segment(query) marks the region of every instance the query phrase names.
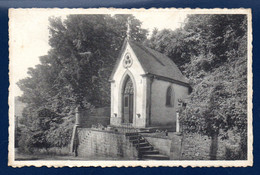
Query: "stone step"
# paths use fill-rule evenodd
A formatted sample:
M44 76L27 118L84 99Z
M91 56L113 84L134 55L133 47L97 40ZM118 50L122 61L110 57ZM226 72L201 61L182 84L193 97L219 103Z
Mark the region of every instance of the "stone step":
M147 130L145 131L141 131L137 133L151 133L151 131Z
M169 160L169 157L161 154L146 154L148 155L144 155L143 154L142 159L147 160Z
M140 128L139 133L150 133L152 131L149 129L141 129Z
M151 131L147 130L143 130L138 133L127 133L124 135L128 136L130 142L132 142L134 146L135 146L143 160L169 160L169 157L164 155L161 155L158 150L154 150L153 146L146 140L145 140L141 134L142 133L146 133Z
M136 140L140 139L140 136L139 135L135 135L133 136L129 136L129 140L132 141L132 140Z
M145 139L141 138L140 139L130 140L133 144L137 144L138 142L141 143L146 142Z
M139 144L139 147L149 146L150 144L149 143L144 141L145 142L141 142L137 143L139 142L135 143L134 142L134 146L138 146Z
M157 150L153 149L155 150L150 150L140 151L142 155L146 155L155 154L159 154L159 150Z
M153 150L153 147L151 146L141 146L138 148L136 149L140 149L138 150L142 152L148 150Z
M140 134L136 132L130 133L132 132L128 133L125 133L126 136L136 136Z

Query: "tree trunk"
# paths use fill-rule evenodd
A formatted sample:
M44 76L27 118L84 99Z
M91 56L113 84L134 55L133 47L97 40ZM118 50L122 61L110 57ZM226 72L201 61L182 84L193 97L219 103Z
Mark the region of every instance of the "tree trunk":
M218 133L214 133L211 137L210 153L210 160L216 160L217 156L218 144Z

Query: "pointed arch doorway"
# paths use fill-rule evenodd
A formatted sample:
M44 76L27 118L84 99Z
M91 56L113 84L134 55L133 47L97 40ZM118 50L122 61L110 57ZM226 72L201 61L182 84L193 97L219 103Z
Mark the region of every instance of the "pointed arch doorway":
M122 108L122 123L133 123L133 117L134 99L134 91L133 82L128 74L125 78L125 80L122 89Z

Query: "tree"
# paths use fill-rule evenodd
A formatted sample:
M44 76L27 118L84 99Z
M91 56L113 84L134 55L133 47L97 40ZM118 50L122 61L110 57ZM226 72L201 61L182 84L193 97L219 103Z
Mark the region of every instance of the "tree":
M149 47L158 51L166 55L174 61L179 68L183 71L183 67L182 66L190 61L190 54L194 51L191 51L190 45L186 44L184 39L186 35L182 29L177 29L173 31L169 29L166 29L159 31L155 28L153 31L151 38L144 43Z
M184 74L189 80L193 90L188 99L186 112L181 113L181 121L184 126L184 132L196 132L208 135L212 139L211 154L211 159L216 159L217 144L217 138L222 130L225 134L229 130L234 130L242 137L241 146L245 154L241 157L246 157L246 151L247 115L247 23L246 15L189 15L183 28L173 31L169 30L155 31L149 41L146 42L149 46L169 56L181 69ZM227 135L223 135L222 138L227 138Z
M108 78L111 72L125 37L127 28L127 19L131 19L131 40L141 41L146 38L147 31L141 28L141 22L136 19L131 15L117 15L113 16L107 15L70 15L65 19L53 17L49 19L50 24L49 29L50 36L49 41L51 48L47 55L40 57L40 64L35 67L28 70L29 77L18 82L18 85L24 94L19 99L27 105L24 111L24 115L27 120L23 122L26 127L26 132L22 132L24 139L29 141L23 144L29 144L33 147L37 147L42 144L44 147L57 146L66 146L70 141L71 134L74 120L74 112L76 107L87 109L94 107L106 106L110 104L110 85ZM30 139L30 135L35 136Z
M58 85L63 86L62 84L66 83L70 92L75 99L76 104L86 108L86 102L91 102L92 105L97 106L102 106L110 104L109 87L108 78L111 72L121 46L126 35L126 26L127 18L131 18L131 36L133 40L137 40L146 36L146 31L140 29L141 23L132 16L130 15L116 15L112 17L108 15L71 15L63 22L59 19L51 19L50 34L51 32L50 44L54 53L50 53L50 55L54 55L56 59L51 59L58 62L56 64L61 65L61 76L57 77ZM59 97L63 98L63 94Z
M193 46L199 51L191 57L191 62L185 65L185 72L188 77L192 79L193 91L190 96L190 100L187 107L187 111L189 115L183 116L183 122L189 120L188 131L192 127L196 131L204 133L212 138L211 155L211 159L216 159L217 143L217 139L221 131L227 132L229 130L234 130L241 135L243 140L246 140L247 122L247 53L246 51L247 37L246 15L211 15L207 16L195 15L189 17L185 30L189 31L189 35L188 40L196 40L200 42ZM243 150L244 154L244 159L246 156L246 150ZM197 128L193 126L201 126ZM225 134L223 138L227 137Z

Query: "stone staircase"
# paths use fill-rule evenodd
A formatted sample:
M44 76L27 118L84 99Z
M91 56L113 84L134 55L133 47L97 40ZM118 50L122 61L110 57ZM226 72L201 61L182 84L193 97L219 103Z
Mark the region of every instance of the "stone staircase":
M160 154L159 151L160 150L154 149L154 148L140 133L136 132L132 133L125 133L125 134L129 139L129 140L136 148L138 152L138 156L140 160L169 160L169 157L165 155Z

